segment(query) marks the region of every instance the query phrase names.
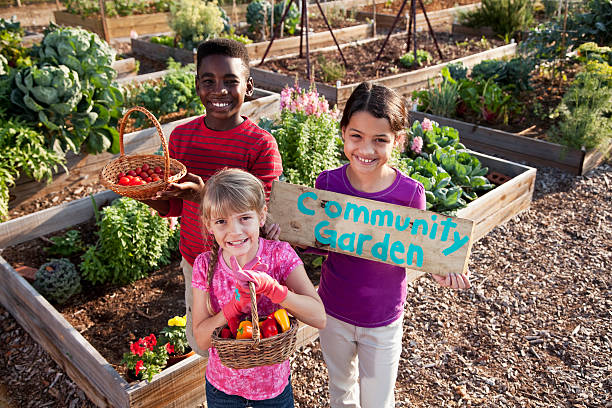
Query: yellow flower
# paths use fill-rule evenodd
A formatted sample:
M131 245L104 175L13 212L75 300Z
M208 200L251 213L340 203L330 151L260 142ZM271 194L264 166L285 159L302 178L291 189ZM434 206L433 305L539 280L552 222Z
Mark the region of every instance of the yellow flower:
M168 326L182 326L182 327L186 326L186 317L176 316L169 320L168 321Z

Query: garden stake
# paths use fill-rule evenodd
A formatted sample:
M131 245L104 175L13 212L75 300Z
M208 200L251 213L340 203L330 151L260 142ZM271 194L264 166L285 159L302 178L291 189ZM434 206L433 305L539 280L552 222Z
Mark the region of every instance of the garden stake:
M416 61L416 52L417 48L416 39L416 5L415 0L411 0L411 9L409 13L408 33L407 44L407 51L410 51L411 39L411 34L414 33L414 55ZM408 0L403 0L402 4L385 39L381 48L375 59L375 62L379 60L386 45L398 22L402 12ZM435 36L435 33L430 23L422 0L418 0L427 23L429 31L441 59L444 58L442 54Z

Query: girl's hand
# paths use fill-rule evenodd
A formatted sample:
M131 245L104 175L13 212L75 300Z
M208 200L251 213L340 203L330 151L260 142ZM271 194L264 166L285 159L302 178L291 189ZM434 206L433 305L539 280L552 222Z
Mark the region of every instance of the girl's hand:
M242 269L234 256L230 257L230 264L233 274L237 281L239 286L246 287L248 288L248 282L253 282L255 287L255 292L257 295L261 294L269 298L273 303L280 304L286 297L288 292L288 288L277 281L265 272L268 268L267 264L260 263L259 257L254 266L249 270Z
M230 330L234 331L237 327L232 327L237 325L237 318L242 315L250 311L251 304L250 297L249 293L244 291L241 287L237 287L234 291L234 295L230 302L229 302L223 307L222 311L230 327Z
M279 224L271 223L266 222L262 228L263 235L265 239L271 240L278 241L280 236L280 226Z
M467 289L471 287L471 284L469 280L469 272L465 274L450 273L446 276L431 274L434 279L440 286L455 289Z

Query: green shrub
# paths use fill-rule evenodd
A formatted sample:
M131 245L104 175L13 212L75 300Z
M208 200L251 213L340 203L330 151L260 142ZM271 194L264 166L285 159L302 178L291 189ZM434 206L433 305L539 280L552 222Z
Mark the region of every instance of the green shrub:
M80 232L77 230L69 230L64 235L48 238L52 242L51 246L44 249L49 255L64 257L68 257L81 252L86 248L81 238Z
M177 4L172 4L171 11L170 26L178 36L186 49L196 48L200 42L217 37L224 29L224 22L223 15L216 1L186 0L179 0Z
M462 24L472 27L490 27L499 35L505 38L511 37L516 33L528 29L533 20L532 0L481 0L481 7L459 15L459 19Z
M523 91L531 89L530 84L530 75L536 65L532 58L517 57L508 61L502 60L484 60L472 68L471 76L472 78L485 81L491 79L500 86L506 89L510 89L518 91Z
M447 117L451 118L454 117L459 97L459 83L451 77L448 68L444 67L442 70L443 81L438 85L421 91L414 91L412 95L413 99L418 100L418 110L422 112L429 112L435 115Z
M445 66L448 68L450 77L457 81L461 80L462 79L466 79L467 77L468 68L464 66L462 62L459 62L455 63L450 63Z
M59 304L65 303L69 298L75 294L80 293L81 289L80 277L74 264L65 258L60 259L54 259L42 265L37 271L33 285L36 290L47 299L55 302Z
M317 60L321 73L321 77L324 82L334 82L343 78L346 76L346 69L344 65L343 61L339 61L331 60L326 59L324 55L318 55Z
M159 12L168 12L174 1L170 0L104 0L105 15L108 17L125 16L136 14L147 14ZM61 0L66 7L67 12L85 17L94 15L98 15L100 11L98 0Z
M286 16L285 20L283 24L284 32L292 35L296 32L296 28L300 21L301 15L298 8L294 2L291 2L289 11ZM276 28L280 22L286 7L289 0L283 0L275 4L274 9L274 27ZM270 25L271 21L267 24Z
M554 115L560 118L559 123L552 128L548 135L551 141L576 149L584 148L589 149L600 147L612 138L612 91L609 74L602 73L597 71L587 71L579 74L563 97L562 101L555 111Z
M249 3L246 12L246 21L249 26L249 31L262 39L266 37L266 24L269 25L269 17L271 13L272 4L266 0L254 0Z
M32 62L29 49L21 45L21 43L24 31L19 22L15 21L7 20L0 18L0 56L5 57L5 63L12 67L20 67L31 66ZM0 67L0 75L3 75L3 71Z
M38 181L50 182L54 171L65 164L65 157L47 148L44 135L17 118L9 119L4 117L0 110L0 220L4 219L8 214L9 188L15 185L15 181L21 176L26 176Z
M98 242L93 246L89 247L82 257L83 261L80 265L83 278L94 284L98 284L107 282L125 284L146 277L150 271L170 263L172 251L176 250L177 239L173 236L178 234L178 229L174 231L170 230L167 220L152 212L148 206L135 200L127 198L121 198L114 201L112 205L103 208L101 218L98 222Z

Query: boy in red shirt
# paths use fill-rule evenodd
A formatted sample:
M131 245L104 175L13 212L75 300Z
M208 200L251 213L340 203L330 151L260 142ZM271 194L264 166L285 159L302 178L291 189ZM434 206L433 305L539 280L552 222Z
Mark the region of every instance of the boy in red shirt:
M196 90L206 110L206 114L174 129L169 138L169 152L171 157L180 161L187 167L188 173L179 183L175 183L152 199L143 201L166 217L181 217L180 250L183 258L181 264L185 279L185 291L187 322L186 330L189 344L199 354L207 357L207 351L198 349L193 337L191 312L192 300L192 264L199 254L210 250L212 246L212 236L202 236L198 211L200 203L200 197L205 181L218 170L227 167L239 168L247 171L258 177L263 184L268 199L272 183L282 172L281 158L275 138L239 112L246 96L251 96L254 89L253 80L250 76L248 52L242 43L227 39L215 39L199 44L197 56ZM271 239L278 238L278 225L267 224L264 228L264 234Z

